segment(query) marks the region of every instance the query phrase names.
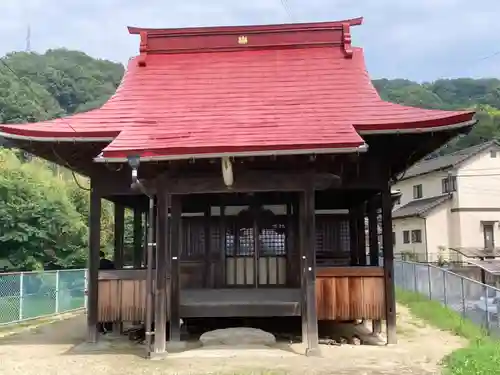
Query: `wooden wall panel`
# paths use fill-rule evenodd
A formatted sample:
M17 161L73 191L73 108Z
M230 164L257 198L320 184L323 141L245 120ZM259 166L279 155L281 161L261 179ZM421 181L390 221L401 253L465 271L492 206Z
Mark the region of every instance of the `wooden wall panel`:
M146 280L99 280L98 322L113 322L142 321L145 319L146 301Z
M146 295L146 280L121 280L122 288L121 321L141 321L145 319Z
M121 298L120 289L121 280L108 280L104 281L99 281L98 288L98 322L116 322L120 320L120 296Z
M375 275L378 274L372 270L367 270L367 276L355 275L354 270L349 270L344 277L340 271L333 274L319 272L316 281L316 293L318 317L319 320L337 320L374 319L384 319L384 300L383 277Z

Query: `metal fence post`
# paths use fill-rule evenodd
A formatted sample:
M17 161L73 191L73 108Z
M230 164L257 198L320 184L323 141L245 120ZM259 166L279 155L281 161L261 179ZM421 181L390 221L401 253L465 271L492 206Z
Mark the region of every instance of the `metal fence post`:
M20 321L23 320L23 309L24 289L24 274L25 273L21 272L19 278L19 319Z
M428 277L428 296L431 301L432 299L432 287L431 274L432 274L431 270L431 266L428 264L427 263Z
M461 282L461 291L462 309L462 315L464 319L466 316L466 312L465 293L464 277L460 278Z
M489 335L490 331L490 320L488 308L488 286L486 285L484 285L484 289L485 307L485 319L486 329Z
M56 272L55 297L55 312L56 314L59 313L60 309L59 288L60 290L60 272L58 269Z
M442 269L443 279L443 293L444 305L446 306L448 305L447 294L447 289L446 274L446 270Z
M84 274L84 307L87 311L88 305L88 269L85 269Z
M414 292L418 292L417 272L417 263L413 263L413 275L414 281L413 285L414 289Z

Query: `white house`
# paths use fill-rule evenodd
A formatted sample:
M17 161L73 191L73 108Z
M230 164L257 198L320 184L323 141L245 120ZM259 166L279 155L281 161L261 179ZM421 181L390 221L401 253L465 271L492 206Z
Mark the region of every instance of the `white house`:
M393 234L395 254L413 254L420 260L434 262L454 254L449 249L471 248L480 249L499 247L500 239L500 143L493 141L433 159L422 161L409 168L392 188L401 192L401 198L395 205L393 213Z

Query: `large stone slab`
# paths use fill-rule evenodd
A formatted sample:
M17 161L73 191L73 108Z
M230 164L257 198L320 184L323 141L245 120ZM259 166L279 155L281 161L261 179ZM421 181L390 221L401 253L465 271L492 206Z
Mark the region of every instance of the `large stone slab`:
M274 335L260 329L244 327L234 328L220 329L207 332L201 335L200 340L203 346L218 346L225 345L231 346L262 345L268 346L276 344L276 340Z

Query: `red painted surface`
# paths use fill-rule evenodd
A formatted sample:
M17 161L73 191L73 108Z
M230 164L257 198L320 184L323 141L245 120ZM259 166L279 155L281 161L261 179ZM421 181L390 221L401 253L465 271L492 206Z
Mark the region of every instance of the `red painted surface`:
M166 30L130 29L131 33L141 34L140 56L132 60L122 83L114 96L100 109L66 118L36 124L0 125L2 132L33 137L103 137L116 138L104 150L105 157L125 157L132 153L150 156L166 156L179 157L207 153L356 147L364 142L358 133L385 130L392 131L454 125L472 120L473 112L452 112L411 108L382 101L373 87L365 67L362 49L350 47L350 25L360 24L360 20L334 23ZM247 44L237 43L240 36L247 36Z
M340 46L346 49L350 49L350 26L360 25L363 19L359 18L345 21L317 23L257 26L222 27L171 29L150 29L129 27L129 33L141 35L141 53L149 54L166 53L196 53L213 51L239 51L243 49L268 49L301 48L315 46ZM248 39L248 44L239 44L238 39L241 35Z

